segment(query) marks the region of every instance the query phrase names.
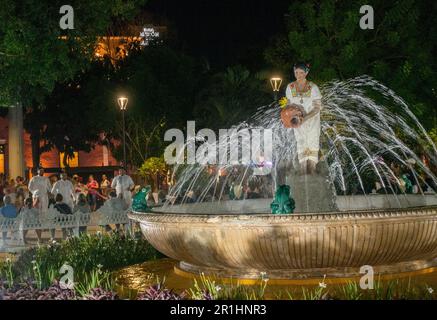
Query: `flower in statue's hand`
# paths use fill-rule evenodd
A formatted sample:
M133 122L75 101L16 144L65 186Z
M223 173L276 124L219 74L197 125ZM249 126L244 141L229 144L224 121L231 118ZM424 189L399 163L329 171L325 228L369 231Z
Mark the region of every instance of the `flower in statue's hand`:
M285 108L288 104L288 99L286 97L282 97L279 101L279 105L281 108Z

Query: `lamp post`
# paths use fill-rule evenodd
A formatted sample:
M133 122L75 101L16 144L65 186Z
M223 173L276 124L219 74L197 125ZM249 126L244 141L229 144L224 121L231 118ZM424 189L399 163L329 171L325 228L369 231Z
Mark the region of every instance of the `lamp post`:
M272 87L274 99L275 101L277 100L277 96L281 86L282 82L282 78L278 77L273 77L270 79L270 83Z
M117 99L118 103L118 104L122 113L122 120L123 140L123 167L127 168L126 167L126 144L125 135L126 137L125 128L125 112L127 107L128 99L129 98L124 97L120 97Z

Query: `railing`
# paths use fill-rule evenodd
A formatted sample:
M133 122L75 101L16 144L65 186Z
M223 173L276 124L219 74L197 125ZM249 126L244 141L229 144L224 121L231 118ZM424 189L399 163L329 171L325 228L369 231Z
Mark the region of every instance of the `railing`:
M79 227L88 227L93 226L100 227L104 227L108 225L123 225L127 231L132 231L132 225L127 215L130 209L117 209L111 206L106 202L103 206L96 211L91 213L82 213L78 211L72 214L62 214L52 206L49 208L47 213L34 215L28 214L20 214L15 218L7 218L0 215L0 233L7 232L15 236L20 243L24 243L24 231L31 230L42 230L73 229L74 235L79 235Z

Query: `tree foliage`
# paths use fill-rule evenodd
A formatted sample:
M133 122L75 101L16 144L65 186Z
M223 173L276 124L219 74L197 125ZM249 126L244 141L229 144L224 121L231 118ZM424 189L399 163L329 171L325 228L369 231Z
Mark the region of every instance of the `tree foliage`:
M31 134L33 163L36 167L39 163L40 152L48 150L55 146L71 155L73 148L77 150L89 150L91 141L96 140L95 132L98 126L88 125L99 108L89 108L96 99L79 100L83 97L82 89L78 95L82 97L74 100L76 83L80 82L92 64L98 36L104 35L109 26L116 20L131 19L146 0L105 0L87 1L73 0L68 3L74 8L74 29L62 30L58 24L62 15L58 12L65 2L58 0L23 0L21 1L2 1L0 13L0 91L0 106L7 106L17 103L22 103L25 110L25 129ZM76 121L77 115L87 115L80 121ZM65 139L66 135L62 133L68 128L69 139ZM41 150L40 145L41 138L45 142ZM65 100L67 96L72 100Z
M30 103L35 99L41 100L54 89L56 82L73 78L77 72L87 68L93 55L97 36L104 35L106 30L114 19L127 19L132 17L146 0L101 0L89 1L73 0L68 3L74 8L74 29L62 30L59 25L60 15L59 8L66 3L60 0L22 0L20 1L2 1L0 13L0 81L2 85L0 89L0 105L10 105L17 102Z
M437 115L434 105L437 85L436 64L435 56L437 52L437 26L434 21L437 14L437 3L433 1L405 0L371 0L365 3L374 7L374 30L362 30L358 24L362 15L359 10L363 3L357 0L346 1L326 0L319 1L306 0L291 3L286 20L288 33L277 38L275 42L265 53L267 61L287 74L291 74L292 64L300 59L311 63L311 77L317 82L329 81L335 78L344 79L364 74L368 74L390 87L407 101L415 112L428 127L435 125Z
M186 121L191 119L193 107L201 69L193 59L179 50L163 44L164 45L155 45L132 51L127 58L120 63L116 76L115 85L118 89L119 94L126 94L129 99L126 115L126 146L129 163L139 167L148 157L162 155L165 146L163 138L165 131L170 128L180 128L186 125ZM121 121L118 121L114 129L114 137L120 137L123 135ZM114 148L115 157L121 157L121 146Z
M153 192L159 188L159 178L166 175L166 165L165 161L163 157L149 157L142 165L139 169L139 173L142 177L146 178L148 182L152 185Z
M258 107L271 102L271 96L265 91L265 81L260 79L242 66L238 66L228 67L225 71L212 75L198 94L194 114L201 124L212 129L226 128L237 124L241 121L245 120L256 111Z
M39 163L39 154L55 147L65 155L64 163L68 158L73 156L75 151L90 151L96 143L105 143L109 145L109 140L113 127L116 114L116 102L114 98L114 89L110 79L113 75L113 66L109 63L94 60L90 69L85 72L78 73L72 80L61 83L56 83L52 93L45 98L41 103L34 101L32 105L26 108L26 113L24 119L24 127L31 136L32 141L42 141L41 149L37 151L37 146L33 146L34 163ZM103 132L108 136L102 136Z

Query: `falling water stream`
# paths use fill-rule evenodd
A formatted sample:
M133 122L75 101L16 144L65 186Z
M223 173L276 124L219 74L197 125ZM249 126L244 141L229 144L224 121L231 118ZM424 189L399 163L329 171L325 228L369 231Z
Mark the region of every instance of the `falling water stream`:
M401 170L415 186L414 193L422 194L433 191L437 183L437 178L430 169L437 162L437 150L434 143L403 99L397 95L390 89L368 76L362 76L343 81L332 81L321 86L322 98L320 149L319 175L327 178L332 196L360 194L364 197L376 192L392 196L400 205L400 197L405 197L406 189L401 187L403 178L397 171ZM163 209L186 203L203 204L208 203L213 210L218 208L221 202L229 199L229 190L231 186L237 191L247 186L252 189L257 188L260 198L271 199L277 186L284 183L290 184L296 176L290 173L296 170L297 159L296 145L292 129L285 128L280 119L280 107L275 103L259 108L253 116L232 128L236 135L240 130L271 129L273 134L271 159L261 159L258 163L241 161L244 151L239 154L239 162L212 165L207 163L190 165L183 164L175 166L173 177L175 181ZM230 140L217 141L209 147L227 151L230 157L231 144L238 140L240 151L247 147L242 139ZM309 189L305 194L305 202L310 203L312 193L319 191ZM270 173L263 175L254 173L263 166ZM212 144L206 140L196 138L197 145ZM280 170L283 163L292 164L285 172ZM325 184L319 188L327 188Z

